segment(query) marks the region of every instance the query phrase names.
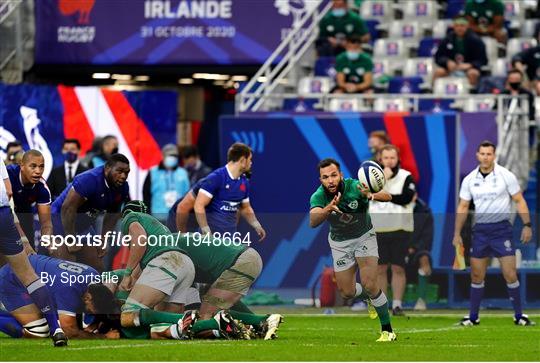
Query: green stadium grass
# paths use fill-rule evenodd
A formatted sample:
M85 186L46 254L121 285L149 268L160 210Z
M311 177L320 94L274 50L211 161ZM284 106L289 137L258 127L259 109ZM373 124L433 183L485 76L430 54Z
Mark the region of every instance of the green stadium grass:
M376 343L379 333L378 320L369 320L364 311L356 314L308 315L299 312L321 312L314 309L284 311L285 321L280 330L278 339L271 341L179 341L109 340L71 340L68 348L53 348L49 340L32 340L12 339L4 336L0 337L0 360L7 361L202 361L422 361L538 361L540 354L540 326L520 327L513 325L510 312L482 314L480 327L459 327L454 325L461 316L455 312L432 315L411 313L406 317L393 318L393 324L399 339L392 343ZM540 321L540 314L530 315L536 321ZM337 309L344 312L349 310Z

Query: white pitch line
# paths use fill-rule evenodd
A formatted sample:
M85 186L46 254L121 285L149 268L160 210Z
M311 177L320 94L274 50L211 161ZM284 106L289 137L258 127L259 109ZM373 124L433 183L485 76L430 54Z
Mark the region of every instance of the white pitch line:
M285 319L289 316L298 317L349 317L368 317L368 314L342 313L327 314L321 313L289 313L285 312L281 314L284 315ZM427 313L423 314L412 314L404 316L407 318L422 317L451 317L462 318L466 313L459 314L459 313ZM504 318L506 319L514 317L512 313L505 314L493 313L488 313L482 312L481 315L483 317L496 318ZM529 314L529 316L537 316L537 314Z

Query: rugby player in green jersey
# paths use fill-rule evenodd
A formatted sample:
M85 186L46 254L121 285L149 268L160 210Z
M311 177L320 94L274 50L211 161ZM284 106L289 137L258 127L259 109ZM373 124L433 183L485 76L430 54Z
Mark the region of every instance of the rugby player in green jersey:
M368 212L369 200L374 200L386 202L391 200L391 195L383 191L373 194L368 191L361 189L358 180L350 178L344 179L339 162L333 159L329 158L319 162L318 166L321 185L312 195L310 201L310 225L313 229L327 220L330 224L330 232L328 237L333 259L336 282L342 297L348 299L357 297L371 302L377 312L381 325L381 335L377 342L385 342L397 340L391 326L387 298L378 285L377 279L378 263L378 251L376 237ZM360 283L356 283L356 272L360 270Z
M206 237L199 234L187 235L173 234L155 218L148 214L146 206L140 201L134 201L127 204L124 209L122 223L122 233L130 235L133 242L148 239L148 244L132 242L127 268L128 272L136 269L139 264L143 272L135 284L132 276L125 276L120 285L120 290L131 290L122 315L122 326L135 326L143 314L152 316L153 311L147 311L148 305L143 302L152 299L153 306L164 299L164 294L168 296L167 303L183 304L186 299L186 286L182 285L182 291L175 291L174 296L168 295L166 288L159 288L166 280L169 287L173 284L173 275L178 279L188 279L192 281L211 284L210 289L203 295L199 321L193 324L192 334L199 335L203 332L224 332L231 331L233 336L241 335L234 323L233 318L255 328L256 333L267 339L273 339L282 320L282 316L278 314L264 315L253 314L239 301L259 275L262 268L262 261L258 253L253 249L240 244L239 246L216 239L207 242L200 240ZM168 266L159 257L172 252L188 257L195 268L193 272L188 268L174 272L167 270ZM147 276L156 276L140 281L147 270ZM150 240L158 238L159 243L150 243ZM228 312L223 311L232 307L236 310ZM178 274L192 275L187 277ZM138 291L145 292L143 296Z

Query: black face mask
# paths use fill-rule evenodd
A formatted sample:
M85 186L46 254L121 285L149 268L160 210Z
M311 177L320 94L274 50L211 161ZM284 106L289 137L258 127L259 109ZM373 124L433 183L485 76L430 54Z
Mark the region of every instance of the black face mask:
M118 147L116 147L112 149L111 154L111 155L116 154L117 154L119 150Z
M520 89L521 85L521 82L510 82L509 85L512 90L516 90L516 91Z

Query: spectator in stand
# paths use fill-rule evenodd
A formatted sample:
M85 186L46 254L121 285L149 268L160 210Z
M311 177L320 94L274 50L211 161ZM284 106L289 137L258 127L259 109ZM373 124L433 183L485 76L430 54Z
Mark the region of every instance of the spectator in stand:
M118 139L112 135L108 135L102 138L101 150L100 153L92 158L92 168L103 166L107 161L111 155L118 153L119 144Z
M440 44L435 55L435 60L437 67L433 77L434 82L437 78L449 76L458 76L467 77L470 84L473 88L476 88L480 75L481 67L488 63L486 53L485 44L472 30L468 29L468 22L463 16L457 16L453 22L453 32L450 32Z
M522 95L526 95L528 100L528 106L529 120L535 120L534 95L527 89L523 87L523 74L520 70L516 69L511 69L508 73L505 85L505 88L501 94L515 96Z
M369 133L368 143L368 147L372 155L372 160L378 161L379 157L379 152L386 144L390 144L390 140L387 134L384 130L376 130Z
M6 149L6 156L5 165L7 166L13 164L19 164L22 159L24 152L21 142L17 140L8 143Z
M75 176L89 170L81 164L79 159L79 155L81 147L79 140L75 139L65 139L63 145L62 153L64 158L63 164L53 169L52 170L47 181L48 186L53 199L54 200L63 192L67 185L72 182Z
M84 157L80 159L81 164L86 168L88 169L92 168L92 159L96 156L101 153L103 137L96 136L92 142L92 146L91 149L87 150L87 151Z
M507 33L504 27L504 3L500 0L468 0L465 6L465 15L472 30L480 36L487 36L495 38L499 43L506 43L507 37Z
M355 35L359 37L363 43L370 41L370 35L366 24L358 14L348 9L347 0L333 0L332 10L321 20L319 27L319 38L316 43L316 48L319 56L336 56L345 50L345 44L347 37Z
M540 95L540 46L536 46L522 51L513 56L512 61L513 66L520 71L527 75L528 80L532 83L531 88L534 89L537 95Z
M144 182L143 189L143 196L145 204L149 207L149 212L162 221L166 221L169 210L172 206L179 198L187 193L190 187L188 175L185 169L179 166L179 155L177 146L173 144L167 144L162 149L163 160L159 165L151 168Z
M190 145L182 148L180 153L182 160L182 164L188 173L189 177L190 185L194 185L196 182L205 177L212 172L212 169L202 162L197 147L194 145Z
M356 35L348 36L345 46L347 50L336 58L336 86L332 92L335 93L372 93L373 77L373 63L371 57L367 54L362 52L361 45L361 41L360 37Z

